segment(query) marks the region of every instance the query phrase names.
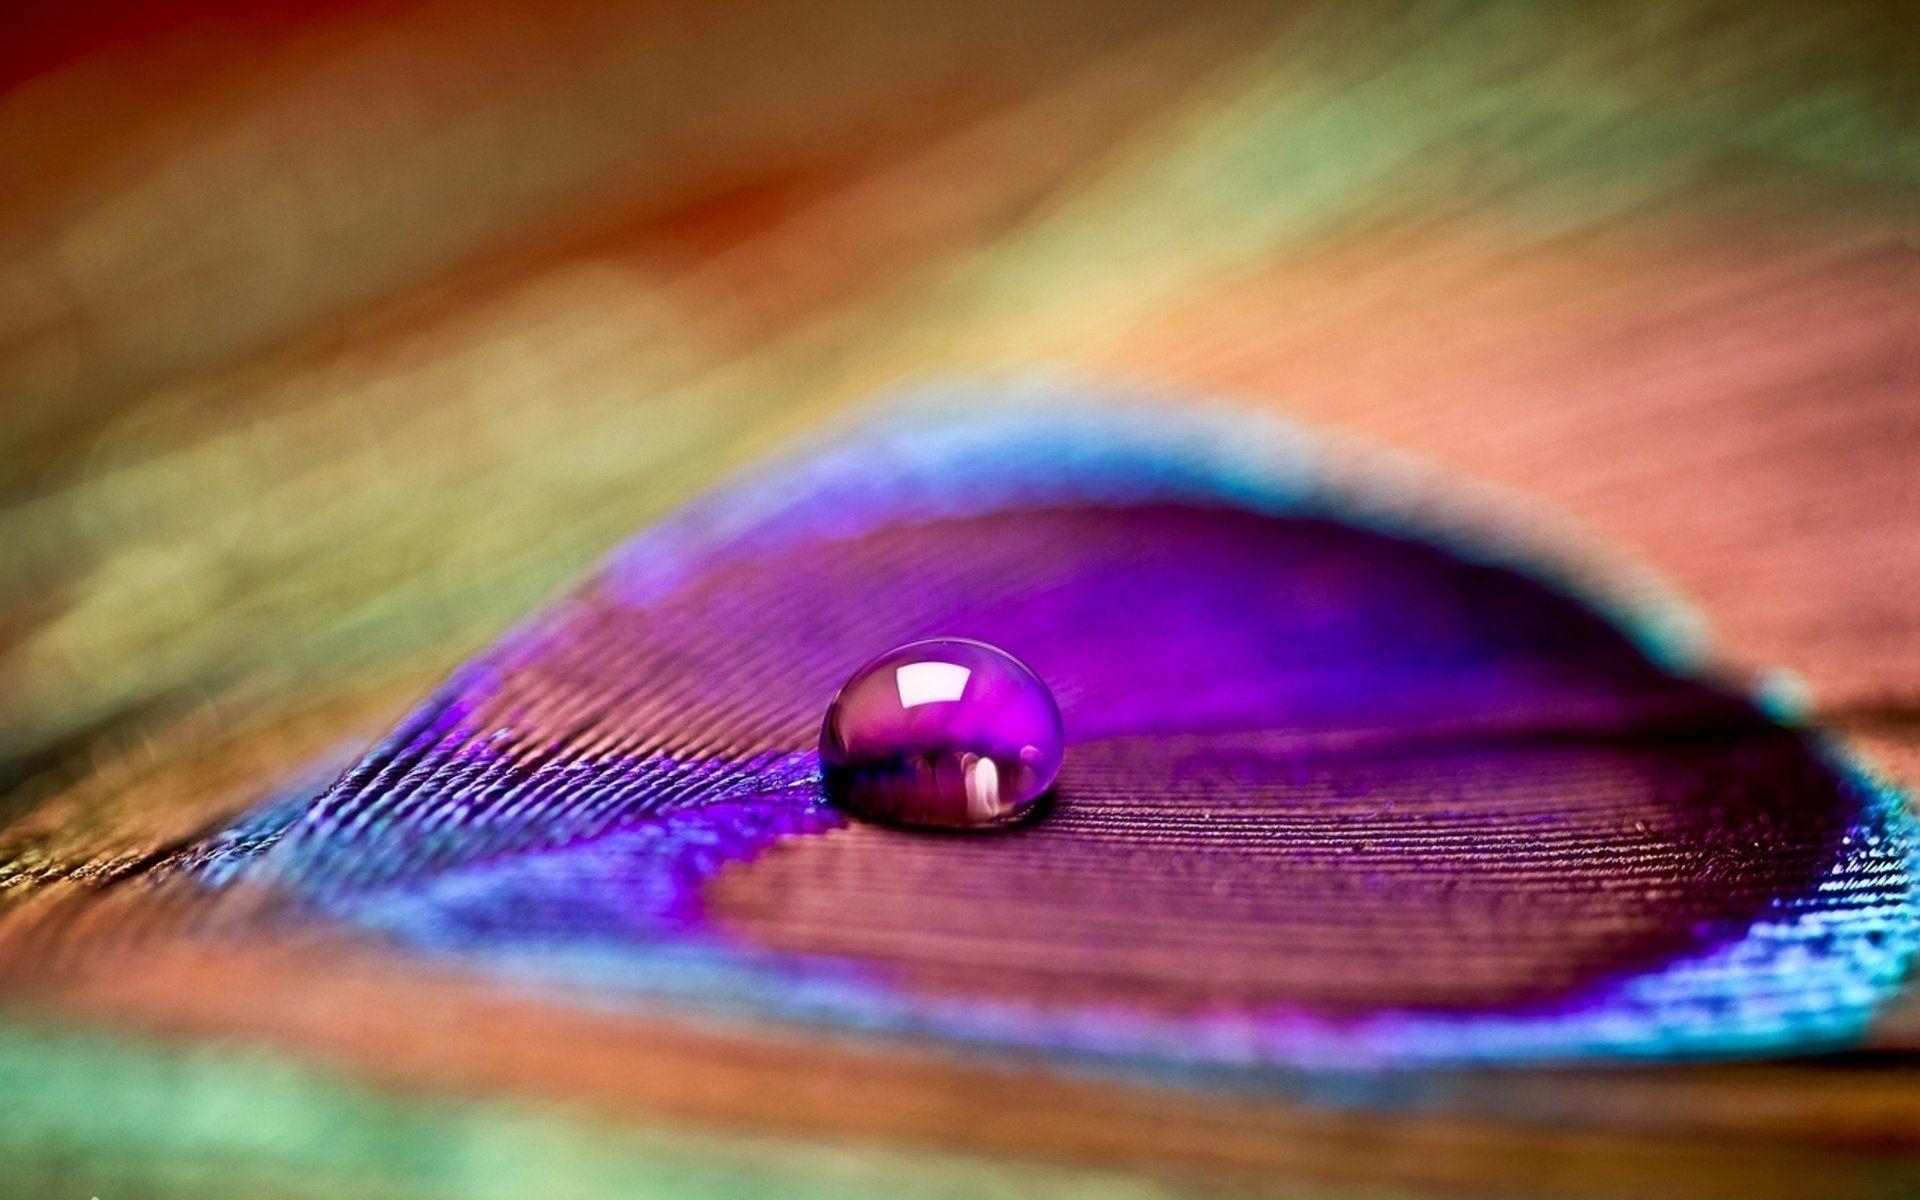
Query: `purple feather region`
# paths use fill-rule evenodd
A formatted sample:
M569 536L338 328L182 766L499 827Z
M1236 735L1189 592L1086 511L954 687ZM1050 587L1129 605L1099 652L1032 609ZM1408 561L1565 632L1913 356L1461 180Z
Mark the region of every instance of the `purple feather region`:
M1819 735L1791 727L1705 672L1686 610L1629 570L1594 563L1548 523L1420 469L1242 418L1100 403L1037 387L1004 404L953 390L717 492L619 550L598 575L474 662L244 864L218 874L278 887L320 914L489 975L588 988L598 1004L680 1003L767 1019L1094 1055L1123 1064L1244 1064L1305 1068L1775 1053L1847 1044L1895 993L1917 939L1912 835L1903 802ZM1069 738L1051 812L987 838L930 835L846 821L827 801L814 744L828 700L858 666L890 647L933 636L977 639L1017 655L1054 689Z

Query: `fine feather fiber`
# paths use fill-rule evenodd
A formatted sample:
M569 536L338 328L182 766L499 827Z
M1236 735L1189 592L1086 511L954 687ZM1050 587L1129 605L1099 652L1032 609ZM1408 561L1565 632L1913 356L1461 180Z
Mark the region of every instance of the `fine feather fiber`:
M116 3L26 12L0 61L0 989L0 1192L29 1196L1905 1196L1920 1191L1920 1022L1906 993L1920 919L1911 797L1920 780L1920 29L1901 5L749 5ZM980 836L916 833L854 821L827 800L815 749L825 703L862 661L919 637L975 637L1015 652L1054 689L1069 737L1058 788L1039 820Z

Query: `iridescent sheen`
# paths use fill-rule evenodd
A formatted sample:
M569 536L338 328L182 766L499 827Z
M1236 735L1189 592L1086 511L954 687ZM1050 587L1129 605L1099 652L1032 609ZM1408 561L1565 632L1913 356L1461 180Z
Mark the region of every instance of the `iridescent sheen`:
M829 706L821 731L820 760L830 795L844 810L868 819L906 826L955 829L993 828L1018 822L1029 815L1054 781L1061 764L1065 736L1058 707L1044 683L1026 665L995 646L964 639L929 639L902 646L868 662L851 677Z
M624 547L585 585L474 660L315 800L260 814L201 869L207 883L263 885L362 931L470 970L858 1028L1126 1059L1339 1067L1801 1051L1849 1043L1898 994L1919 938L1912 823L1903 798L1856 768L1845 746L1788 724L1703 672L1690 614L1642 577L1567 550L1548 527L1452 483L1259 421L1084 402L1039 387L1003 399L967 389L707 497ZM1007 837L930 837L849 819L822 787L821 703L874 648L957 634L1016 650L1053 691L1072 742L1055 812Z

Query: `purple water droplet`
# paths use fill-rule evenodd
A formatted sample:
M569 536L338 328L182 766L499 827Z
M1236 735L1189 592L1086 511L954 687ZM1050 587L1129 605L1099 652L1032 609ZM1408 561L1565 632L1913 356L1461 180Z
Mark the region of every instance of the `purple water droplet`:
M872 660L856 672L830 703L822 729L820 753L828 789L836 804L859 817L898 825L954 829L991 828L1011 824L1028 815L1056 778L1062 759L1064 734L1058 706L1045 684L1019 660L992 646L962 638L911 642Z

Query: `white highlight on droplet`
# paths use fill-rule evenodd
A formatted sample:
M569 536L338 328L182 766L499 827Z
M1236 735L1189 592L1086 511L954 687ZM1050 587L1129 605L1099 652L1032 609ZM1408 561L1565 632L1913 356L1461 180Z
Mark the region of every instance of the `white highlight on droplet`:
M998 768L993 759L983 756L966 755L964 761L964 784L969 816L978 821L988 821L1000 815L1001 807Z
M956 664L932 661L905 664L896 668L896 685L902 708L912 708L929 703L957 701L961 698L972 672L969 668Z

